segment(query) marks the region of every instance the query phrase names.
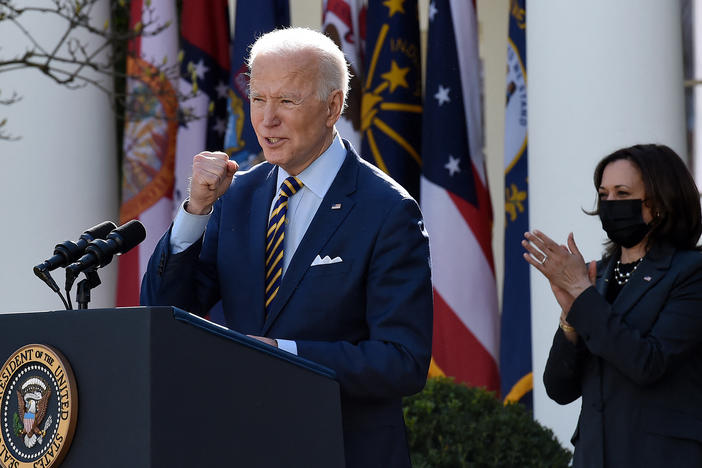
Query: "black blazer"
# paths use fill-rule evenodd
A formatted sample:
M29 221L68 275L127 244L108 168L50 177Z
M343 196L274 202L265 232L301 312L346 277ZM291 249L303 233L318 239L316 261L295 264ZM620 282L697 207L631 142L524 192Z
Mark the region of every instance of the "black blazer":
M582 409L572 442L575 446L574 467L702 467L702 252L677 250L664 247L650 250L611 306L604 298L617 257L598 262L596 285L583 292L575 301L568 315L568 322L577 329L580 338L577 345L571 344L559 328L556 333L544 373L544 382L548 395L559 404L567 404L582 396Z

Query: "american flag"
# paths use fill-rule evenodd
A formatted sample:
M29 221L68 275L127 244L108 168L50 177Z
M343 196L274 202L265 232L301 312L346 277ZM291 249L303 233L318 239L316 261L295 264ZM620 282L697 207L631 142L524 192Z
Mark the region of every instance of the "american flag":
M480 98L480 76L475 8L473 2L462 0L433 0L430 5L427 69L422 141L423 171L421 182L421 203L430 240L435 300L432 375L448 375L474 386L482 386L495 391L499 391L498 354L499 343L497 294L491 245L492 213L482 149Z

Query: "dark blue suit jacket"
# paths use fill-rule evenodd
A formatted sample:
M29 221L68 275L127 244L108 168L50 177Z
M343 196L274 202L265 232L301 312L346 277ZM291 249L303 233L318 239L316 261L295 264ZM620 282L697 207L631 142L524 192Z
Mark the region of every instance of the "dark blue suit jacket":
M170 233L161 239L151 259L142 284L141 300L144 305L174 305L202 316L221 298L228 327L243 333L297 341L298 355L336 370L341 389L343 425L347 466L380 467L410 466L400 398L423 389L431 355L432 319L432 293L428 240L418 205L402 187L367 162L363 162L346 141L347 156L288 266L269 316L264 318L264 242L269 210L276 188L277 167L264 163L236 176L229 190L217 201L203 239L180 254L170 255ZM310 266L317 255L343 258L341 263Z
M577 346L568 342L561 330L557 331L544 373L544 381L548 395L558 403L566 404L582 396L582 406L578 426L572 440L575 446L574 467L702 467L702 251L679 251L663 247L649 252L610 306L604 298L616 258L598 263L596 287L589 288L576 299L568 315L568 321L577 329L580 338Z

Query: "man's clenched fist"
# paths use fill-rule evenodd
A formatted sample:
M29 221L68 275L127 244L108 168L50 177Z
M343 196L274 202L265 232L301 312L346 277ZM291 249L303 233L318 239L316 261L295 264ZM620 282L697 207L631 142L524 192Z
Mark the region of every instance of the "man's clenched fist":
M202 152L193 157L193 167L189 193L189 201L186 208L187 212L200 215L209 213L215 201L224 194L231 184L234 175L238 169L238 164L234 161L230 160L224 152Z

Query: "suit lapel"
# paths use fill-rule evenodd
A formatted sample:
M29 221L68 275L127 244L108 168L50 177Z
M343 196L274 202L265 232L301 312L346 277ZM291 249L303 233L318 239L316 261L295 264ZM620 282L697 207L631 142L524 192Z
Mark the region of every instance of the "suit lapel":
M322 201L314 217L300 243L282 280L279 291L264 325L262 333L266 334L309 268L316 255L320 254L323 247L338 228L351 210L355 202L350 196L356 189L359 164L355 153L349 151L343 164ZM335 210L331 208L335 205Z
M271 202L276 190L277 169L274 165L265 180L253 193L250 210L249 229L249 236L248 243L244 244L249 246L250 264L251 271L244 273L261 279L254 282L256 289L250 292L250 313L256 314L259 325L262 326L265 313L264 300L265 270L265 239Z
M610 257L606 263L601 264L597 270L595 287L602 296L606 297L606 295L612 273L613 268L615 263L614 257Z
M613 304L614 309L619 313L626 315L633 307L646 293L650 289L662 278L671 265L673 250L666 248L659 248L644 257L642 262L632 274L629 280L620 292Z

